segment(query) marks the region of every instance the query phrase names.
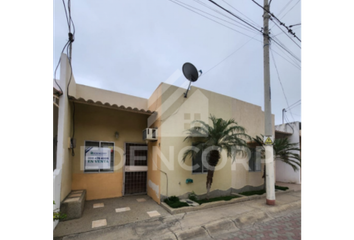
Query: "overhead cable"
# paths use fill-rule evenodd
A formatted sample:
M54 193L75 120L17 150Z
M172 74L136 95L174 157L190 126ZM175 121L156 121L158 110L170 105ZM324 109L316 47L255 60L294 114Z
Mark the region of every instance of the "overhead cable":
M210 2L222 9L232 15L246 24L253 28L257 31L263 34L262 30L260 30L251 24L241 18L228 10L223 7L212 0L207 0Z
M301 42L301 38L300 40L296 35L292 30L292 29L286 26L285 23L284 23L278 19L275 15L268 10L266 9L255 1L256 0L252 0L255 4L261 8L266 12L270 14L271 16L272 17L278 21L280 25L285 27L291 35L292 35ZM272 18L269 19L272 20ZM212 0L208 0L210 1Z

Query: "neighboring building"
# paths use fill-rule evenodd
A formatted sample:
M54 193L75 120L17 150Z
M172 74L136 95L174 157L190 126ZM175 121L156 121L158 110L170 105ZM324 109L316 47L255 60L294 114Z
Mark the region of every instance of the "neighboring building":
M146 193L158 203L166 196L185 196L193 191L198 195L206 194L206 171L202 165L192 171L192 164L196 162L188 159L184 165L181 160L184 148L190 146L190 142L183 142L186 135L185 130L191 127L193 120L202 120L208 122L210 114L227 120L234 118L239 125L245 127L249 135L253 137L264 133L264 114L261 107L226 96L192 86L186 99L184 93L186 89L164 83L160 84L148 100L147 99L76 84L72 75L69 86L70 72L67 56L63 54L61 58L61 70L59 83L64 94L59 98L59 110L53 114L56 119L54 129L57 133L57 142L56 165L54 173L54 200L60 204L72 190L87 189L86 200L120 197L128 194L141 193ZM262 170L263 164L253 159L249 170L249 157L233 161L225 158L220 161L215 172L211 190L211 194L217 195L228 194L232 191L236 192L254 189L263 188ZM157 128L158 133L156 141L144 141L141 134L145 128ZM186 179L192 179L194 183L186 183ZM94 163L97 159L101 159L100 163Z
M301 122L290 122L292 123L288 123L275 126L275 138L288 138L290 143L297 143L297 147L301 150ZM276 181L279 182L292 183L301 184L301 169L300 167L299 171L294 171L292 167L291 166L280 161L276 161Z

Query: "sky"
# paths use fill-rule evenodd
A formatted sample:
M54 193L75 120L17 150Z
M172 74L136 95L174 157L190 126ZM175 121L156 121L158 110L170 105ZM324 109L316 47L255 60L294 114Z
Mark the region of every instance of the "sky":
M76 83L145 98L149 98L160 83L166 81L172 76L179 76L172 85L180 86L186 80L182 73L182 64L189 62L204 72L193 86L212 91L260 106L264 111L263 36L259 31L263 25L263 9L250 0L216 0L214 1L243 20L243 22L206 0L134 0L128 1L106 0L71 1L71 16L75 26L75 40L72 47L72 65ZM301 42L293 36L286 34L287 30L275 20L270 22L271 37L278 43L272 42L270 48L270 63L272 110L276 125L282 123L282 109L291 107L285 114L285 122L301 121ZM63 2L59 0L53 2L53 73L58 61L62 50L68 38L68 29ZM301 24L301 0L271 0L270 11L287 26ZM292 28L297 37L301 40L301 25L297 25ZM258 4L263 5L263 1L257 0ZM59 70L55 78L59 78ZM250 25L244 25L244 20Z

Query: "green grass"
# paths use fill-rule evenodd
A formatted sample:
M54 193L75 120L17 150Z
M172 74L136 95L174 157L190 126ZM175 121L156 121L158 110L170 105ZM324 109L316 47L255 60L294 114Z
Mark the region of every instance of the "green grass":
M170 206L172 208L178 208L186 206L190 206L188 204L184 202L180 202L178 197L174 196L172 196L170 197L165 199L164 202Z
M267 192L264 190L259 190L257 191L248 191L240 193L239 194L246 196L259 195L261 195Z
M208 200L209 199L193 200L194 201L200 204L200 205L204 203L214 202L219 201L228 201L235 198L239 198L241 196L223 196L221 197L211 198Z
M209 200L205 199L197 200L195 194L190 194L189 199L196 202L201 205L202 204L211 202L222 201L228 201L232 199L240 197L241 196L225 196L221 197L211 198ZM178 208L182 207L189 206L188 204L184 202L180 202L179 198L175 196L172 196L164 200L164 202L173 208ZM266 191L264 190L259 190L255 191L248 191L240 193L238 194L246 196L259 195L266 193ZM275 189L281 190L284 191L290 189L287 187L283 187L275 185Z
M281 190L284 191L290 189L288 187L284 187L275 185L275 189Z
M261 195L267 192L263 189L264 190L250 191L239 193L239 194L247 196L257 195ZM284 191L290 189L287 187L283 187L275 185L275 189L276 189Z

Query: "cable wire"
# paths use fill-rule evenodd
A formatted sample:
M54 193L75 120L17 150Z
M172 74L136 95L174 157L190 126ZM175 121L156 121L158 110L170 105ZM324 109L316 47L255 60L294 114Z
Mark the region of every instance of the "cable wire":
M298 0L293 7L286 12L281 18L280 16L281 19L285 17L300 1L301 0Z
M211 7L212 6L208 6L206 3L199 1L201 0L193 0L197 3L215 12L216 12L221 15L236 22L236 23L240 24L245 27L247 27L247 30L251 30L253 33L254 29L253 29L247 25L246 25L242 22L240 22L236 19L229 16L221 12L216 9Z
M270 48L272 52L274 52L275 53L286 61L294 66L298 69L301 70L301 66L296 65L296 63L293 63L288 60L273 49L271 48Z
M202 10L187 4L182 2L178 0L173 0L179 3L194 9L198 11L202 12L208 15L223 21L232 25L236 27L238 27L248 31L252 31L252 32L254 31L248 28L244 28L241 24L241 26L236 25L236 24L240 24L236 20L216 10L217 14L218 13L223 16L224 16L229 19L235 22L236 23L233 23L221 18L206 12ZM200 4L202 4L198 1L194 0L195 1ZM215 9L210 9L214 11L215 11ZM211 7L205 6L209 8Z
M275 18L279 23L280 25L285 27L288 31L291 34L301 42L301 38L300 40L296 35L292 30L293 29L291 29L284 24L286 23L281 22L275 15L268 10L266 9L254 0L250 0L253 2L258 6L263 9L263 10L271 15L271 17ZM210 1L212 0L208 0Z
M230 57L238 51L252 40L250 39L240 47L233 52L222 60L207 71L201 76L204 76L209 72L215 68Z
M275 40L274 38L270 37L270 39L274 42L280 47L288 53L294 58L301 63L301 60L295 56L292 52L289 52L291 51L285 48L287 47L285 47L276 41Z
M299 102L301 102L301 99L297 101L289 106L287 107L290 108L294 105L299 104ZM300 103L300 104L301 104L302 103Z
M283 85L281 81L277 66L274 58L273 54L271 54L274 65L277 73L278 79L280 83L284 97L285 97L286 103L288 107L287 109L290 113L292 117L292 118L294 121L295 122L294 118L291 111L291 107L290 109L289 106L288 100L286 96L285 91L283 87Z
M242 15L251 22L258 27L262 28L261 27L261 26L250 18L249 18L244 14L240 11L238 10L230 4L224 0L221 0L227 4L236 11Z
M73 74L72 66L71 62L71 58L68 57L68 60L70 68L70 75L67 87L67 96L69 99L69 85L70 85ZM68 53L69 51L69 47L70 47L72 43L71 41L69 45L67 45L67 55L70 53Z
M61 92L63 92L60 86L57 81L56 77L56 73L58 68L60 64L61 54L62 54L69 43L69 41L67 41L62 50L60 56L56 67L54 72L54 76L53 77L56 84L59 88Z
M232 15L246 24L253 28L257 31L263 34L263 32L251 24L241 18L228 10L218 4L212 0L207 0L210 2L222 9Z
M286 109L288 110L292 109L301 105L301 103L299 103L293 106L291 106L288 108Z
M301 49L300 45L299 45L287 34L286 33L277 23L276 25L276 21L275 23L273 19L271 19L276 26L284 33L285 33L286 36L289 37L290 40L292 41Z
M293 0L290 0L280 11L277 15L279 16L286 8Z
M169 1L174 3L195 13L210 20L227 28L248 37L260 42L261 42L261 41L248 35L241 32L228 26L223 24L208 17L193 10L179 3L172 0L169 0Z

